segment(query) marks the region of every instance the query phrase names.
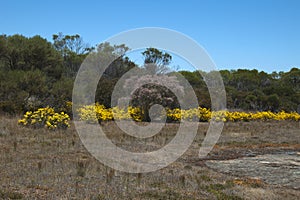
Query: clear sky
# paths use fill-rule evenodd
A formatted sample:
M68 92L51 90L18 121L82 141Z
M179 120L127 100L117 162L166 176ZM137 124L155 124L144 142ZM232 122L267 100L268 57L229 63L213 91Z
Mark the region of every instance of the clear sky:
M172 29L183 33L194 39L203 46L215 62L219 69L233 69L242 68L263 70L268 72L277 71L287 71L292 67L300 67L300 0L235 0L178 1L172 0L131 1L87 0L83 1L51 0L47 1L37 0L1 0L0 25L0 34L12 35L17 33L27 36L40 35L51 41L52 35L59 32L66 34L80 34L87 43L95 45L120 32L135 28L148 27L160 27Z

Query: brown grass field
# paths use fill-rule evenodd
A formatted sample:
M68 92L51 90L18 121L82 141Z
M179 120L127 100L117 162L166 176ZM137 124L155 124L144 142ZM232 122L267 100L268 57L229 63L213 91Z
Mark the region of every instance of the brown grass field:
M198 133L193 143L186 153L169 166L158 171L144 174L130 174L117 171L105 166L91 156L82 144L73 125L67 130L52 131L44 129L37 129L25 128L17 125L17 117L0 116L0 199L125 199L180 199L184 200L193 199L300 199L300 188L266 182L263 178L246 176L242 174L225 173L207 166L208 161L221 161L267 154L272 154L280 152L295 152L299 157L300 147L300 123L292 121L248 122L225 123L223 131L218 143L206 158L201 160L198 157L198 151L208 127L208 123L199 123ZM161 147L172 139L178 127L176 123L168 123L160 133L152 138L141 140L137 140L122 133L113 122L107 122L102 125L108 137L116 144L125 149L133 151L151 151ZM294 161L295 167L299 167L299 162ZM293 179L300 178L299 174ZM250 166L253 170L257 166ZM274 173L274 181L277 173Z

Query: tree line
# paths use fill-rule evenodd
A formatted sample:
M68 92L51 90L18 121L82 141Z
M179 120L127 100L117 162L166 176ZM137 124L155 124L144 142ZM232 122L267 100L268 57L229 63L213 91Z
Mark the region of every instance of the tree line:
M116 58L108 67L99 81L96 93L96 101L108 107L110 106L112 92L119 79L128 71L136 67L142 70L147 70L154 74L170 74L168 66L172 60L172 55L150 47L141 53L144 58L144 66L139 66L124 55L129 49L125 44L113 45L106 43L95 46L91 46L84 42L80 35L66 35L59 33L53 35L52 41L48 41L40 36L26 37L18 34L12 35L0 35L0 112L18 114L41 107L49 106L61 111L72 112L65 102L71 102L73 85L77 72L85 58L91 54L101 54L102 58L108 58L112 56ZM219 71L223 79L227 96L227 109L257 111L267 110L276 111L299 111L300 99L300 68L293 68L287 72L277 72L267 73L262 71L242 69L234 70L223 70ZM149 106L139 104L146 102L147 96L151 96L152 101L167 107L179 107L178 103L171 91L152 84L144 86L133 94L134 99L130 102L135 106L144 106L146 110ZM208 90L204 80L198 71L178 71L182 76L186 78L192 87L198 99L198 103L202 107L210 108L211 104ZM213 74L215 72L201 72ZM160 96L160 101L155 97Z

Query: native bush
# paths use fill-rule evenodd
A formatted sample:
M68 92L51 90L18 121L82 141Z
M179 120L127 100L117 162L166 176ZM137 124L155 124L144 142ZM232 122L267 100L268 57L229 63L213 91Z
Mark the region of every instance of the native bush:
M69 127L69 122L70 118L69 115L63 112L58 113L53 110L55 109L48 107L44 107L46 108L40 108L37 110L33 112L32 111L28 111L24 114L23 118L17 122L23 126L37 128L45 127L49 129L65 129Z

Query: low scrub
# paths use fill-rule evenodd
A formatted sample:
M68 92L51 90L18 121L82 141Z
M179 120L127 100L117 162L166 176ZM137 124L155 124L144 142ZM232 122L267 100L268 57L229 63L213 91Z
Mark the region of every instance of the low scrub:
M287 112L283 111L275 113L270 111L254 112L241 112L219 111L212 111L209 109L200 107L186 110L177 109L166 109L167 121L170 122L174 122L183 120L188 121L196 121L207 122L212 120L217 121L224 121L222 122L230 121L234 122L239 121L255 121L262 120L260 121L277 120L285 120L300 121L300 114L293 112ZM132 119L136 121L142 121L143 117L143 111L139 108L132 107L124 108L115 107L111 108L106 108L102 105L96 103L95 105L89 105L83 106L78 110L79 114L81 120L86 121L90 123L101 121L128 119Z
M63 112L58 113L53 110L55 109L48 107L44 108L40 108L34 112L30 111L26 112L23 117L23 118L18 121L19 124L28 127L38 128L45 127L49 129L64 129L70 127L69 122L70 118L69 115Z

